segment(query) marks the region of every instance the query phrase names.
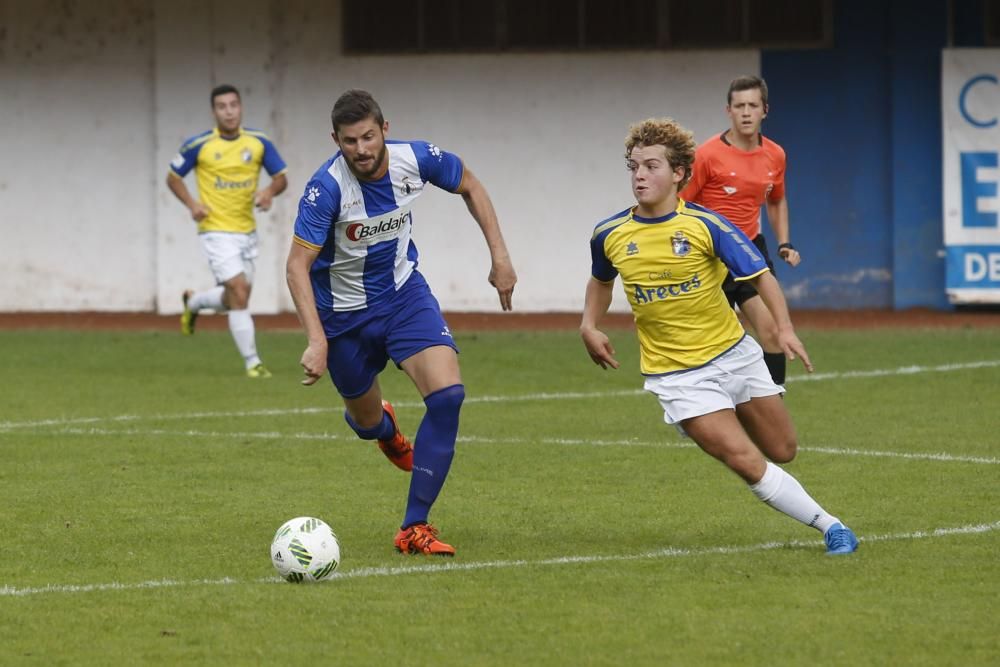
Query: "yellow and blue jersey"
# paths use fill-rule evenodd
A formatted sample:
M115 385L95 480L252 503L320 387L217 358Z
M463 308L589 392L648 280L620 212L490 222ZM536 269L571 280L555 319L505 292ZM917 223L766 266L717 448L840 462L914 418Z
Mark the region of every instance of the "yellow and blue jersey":
M262 166L272 178L286 171L287 167L274 145L264 133L250 128L241 128L236 138L225 138L216 128L186 140L169 166L173 175L183 178L191 169L195 169L200 200L210 209L210 214L197 225L199 233L212 231L250 233L256 228L253 212L253 199L256 192L260 170Z
M737 281L756 277L769 269L751 241L734 225L717 213L679 199L677 209L666 216L650 219L637 216L631 207L597 224L591 240L592 276L601 282L611 283L619 274L634 315L641 352L641 370L644 375L663 375L702 366L727 351L746 335L720 286L730 270Z

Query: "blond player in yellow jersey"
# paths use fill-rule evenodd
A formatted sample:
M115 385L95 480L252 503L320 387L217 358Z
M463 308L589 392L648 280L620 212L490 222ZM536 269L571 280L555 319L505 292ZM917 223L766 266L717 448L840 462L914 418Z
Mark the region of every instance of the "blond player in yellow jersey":
M859 544L852 531L813 500L795 478L776 464L792 461L798 448L795 430L781 395L784 389L772 381L757 341L747 336L720 286L727 275L752 283L777 324L779 345L789 359L800 358L809 372L813 369L807 353L794 331L782 292L763 257L747 236L720 214L680 199L678 193L690 177L696 147L692 135L670 119L650 119L632 126L626 139L626 160L636 204L597 224L591 240L592 276L588 283L580 332L585 346L593 361L604 368L619 366L609 339L597 326L611 304L614 281L620 277L635 318L646 390L657 396L666 420L741 477L761 501L822 533L829 554L850 554Z
M248 308L257 250L256 226L253 209L270 210L273 198L287 188L286 165L274 145L263 132L242 127L242 107L239 92L232 85L220 85L211 91L211 105L217 127L186 140L171 164L167 179L167 186L187 208L198 227L199 238L217 284L214 288L198 292L186 290L182 297L184 308L181 318L181 331L188 336L194 333L196 319L201 309L227 313L230 331L244 362L248 378L265 378L271 375L257 354L254 323ZM192 197L182 179L194 168L196 174L199 200ZM262 166L272 179L267 187L258 190L258 179Z

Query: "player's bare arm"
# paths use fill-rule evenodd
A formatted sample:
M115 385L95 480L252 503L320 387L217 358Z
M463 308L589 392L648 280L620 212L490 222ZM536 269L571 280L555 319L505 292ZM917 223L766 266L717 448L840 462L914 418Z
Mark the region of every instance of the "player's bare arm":
M777 281L769 270L750 280L776 322L778 331L778 343L784 353L789 360L800 358L807 371L812 373L813 367L804 346L798 338L793 327L785 298Z
M776 202L766 201L768 218L778 243L778 253L781 258L793 267L797 266L801 260L800 254L790 243L789 218L787 199L783 197Z
M272 178L268 186L255 194L254 203L257 208L263 211L267 211L272 207L273 198L281 194L287 187L288 183L287 178L285 173L281 173Z
M598 329L599 322L607 312L612 302L614 283L604 283L592 277L588 282L585 297L585 301L580 329L581 337L587 351L594 363L605 369L609 367L617 369L620 363L614 357L615 351L607 335Z
M293 241L286 264L286 280L300 321L306 334L308 343L300 361L306 377L301 381L303 385L312 385L322 376L326 369L327 361L327 340L315 306L315 300L310 279L309 271L319 252Z
M171 191L189 210L192 218L195 222L199 222L209 215L210 208L192 197L182 178L171 172L167 175L167 186Z
M491 268L488 280L497 290L502 309L506 311L512 310L512 294L517 278L509 253L502 235L496 213L486 189L473 173L465 166L461 183L455 192L462 196L470 213L480 227L488 246L491 257Z

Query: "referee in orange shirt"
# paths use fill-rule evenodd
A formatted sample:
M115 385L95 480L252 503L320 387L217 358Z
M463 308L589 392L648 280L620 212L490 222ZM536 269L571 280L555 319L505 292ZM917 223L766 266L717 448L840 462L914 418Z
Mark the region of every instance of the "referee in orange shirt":
M730 128L699 146L696 153L692 178L680 194L682 199L700 204L719 213L741 229L762 253L773 272L773 266L761 228L760 207L766 204L768 219L777 239L779 256L794 268L802 258L790 242L785 182L786 158L781 146L761 135L761 125L768 112L768 90L765 80L756 76L741 76L732 81L728 90L726 111L731 121ZM749 281L736 282L730 274L722 285L731 306L738 306L763 348L765 361L774 382L783 386L786 374L786 360L778 343L776 322Z

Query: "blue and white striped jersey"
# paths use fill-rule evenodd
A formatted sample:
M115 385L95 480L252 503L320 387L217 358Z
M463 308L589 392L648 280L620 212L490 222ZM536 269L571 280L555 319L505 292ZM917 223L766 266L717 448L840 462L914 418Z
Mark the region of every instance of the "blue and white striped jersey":
M417 249L411 239L412 215L410 207L428 182L452 193L458 188L463 177L463 163L457 156L424 141L387 141L389 168L384 177L372 182L357 179L340 151L321 166L308 183L299 204L294 230L294 242L320 252L311 268L311 279L317 307L321 314L361 311L373 307L399 290L414 272L418 263Z

